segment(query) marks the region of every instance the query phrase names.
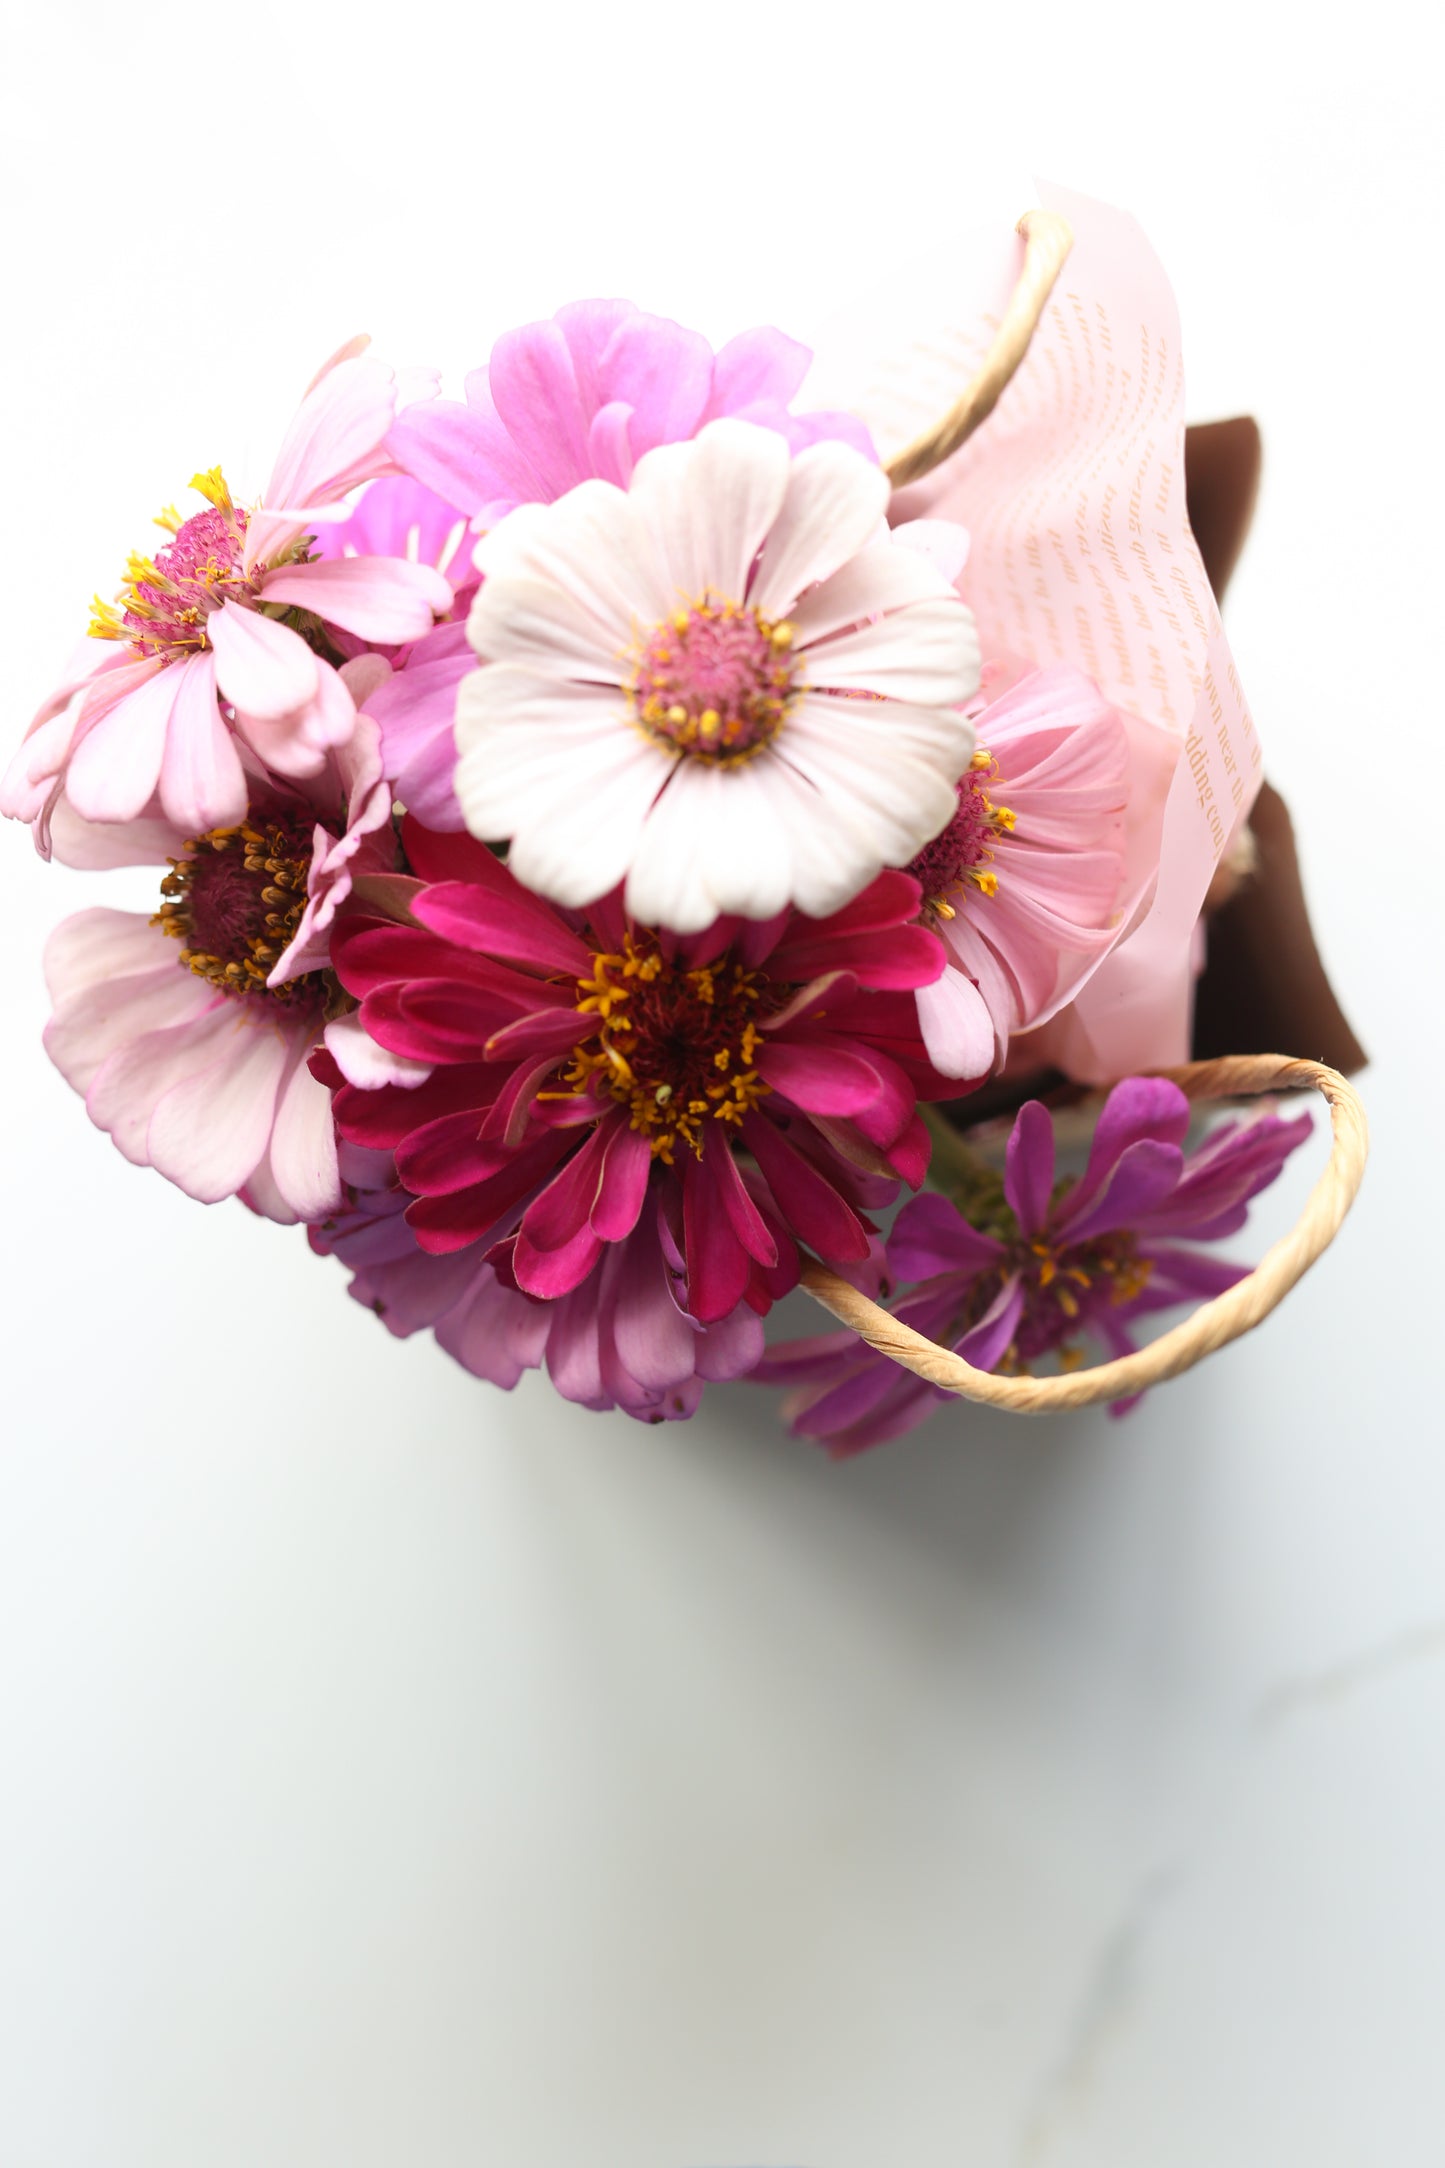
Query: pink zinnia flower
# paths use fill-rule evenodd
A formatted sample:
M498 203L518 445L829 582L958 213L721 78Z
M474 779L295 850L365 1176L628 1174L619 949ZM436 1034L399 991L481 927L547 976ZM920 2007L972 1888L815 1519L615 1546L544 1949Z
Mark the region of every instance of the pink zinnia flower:
M789 414L812 357L806 347L767 327L740 334L715 356L701 335L621 301L588 301L566 307L554 318L507 333L496 342L489 364L466 377L466 402L420 402L399 415L386 444L401 467L489 529L520 503L551 502L591 476L627 487L636 463L651 448L691 438L710 420L730 415L771 428L795 450L824 438L839 439L874 460L869 434L856 418L842 413Z
M519 509L478 547L484 582L468 624L482 663L458 694L456 790L472 834L511 843L509 862L525 885L575 909L589 906L624 881L627 911L646 923L694 934L727 913L768 920L790 904L820 919L839 909L886 865L904 864L956 811L955 782L973 752L973 729L960 707L978 685L978 655L971 616L927 554L882 524L889 490L881 471L844 444L818 443L792 458L778 434L729 419L643 457L626 492L600 480L582 484L556 504Z
M934 1064L944 1075L978 1077L1004 1062L1010 1035L1041 1024L1076 993L1122 930L1117 906L1124 876L1124 811L1128 798L1128 740L1121 718L1080 671L1064 666L1033 671L974 715L979 749L958 785L956 816L909 864L926 898L922 922L938 932L949 958L943 977L917 995L923 1036Z
M311 529L331 518L360 483L393 469L382 444L395 415L397 392L393 372L363 355L353 341L316 378L287 434L261 502L249 511L236 504L218 468L193 478L208 507L186 519L168 509L159 522L172 537L152 558L133 555L116 604L98 602L86 658L41 708L0 789L0 810L36 824L37 843L48 848L48 821L63 788L78 815L92 822L121 823L136 819L155 801L171 825L188 836L240 822L248 807L246 769L238 738L274 773L294 777L321 775L329 752L351 737L356 708L327 654L328 627L382 645L416 639L452 604L452 588L435 567L391 556L330 559L313 554Z
M760 1312L796 1277L795 1242L850 1265L869 1255L869 1210L892 1195L891 1179L922 1180L929 1146L915 1101L950 1090L926 1063L911 993L943 965L935 937L915 925L918 886L902 873L884 873L845 910L820 923L789 911L762 925L725 921L690 941L655 934L631 921L614 895L578 923L562 917L470 839L434 837L406 822L407 858L425 883L410 903L416 926L352 921L337 931L333 965L361 1008L328 1029L327 1045L349 1082L335 1095L338 1130L351 1141L394 1151L421 1246L441 1254L483 1241L503 1277L530 1295L555 1300L580 1287L608 1249L660 1214L685 1276L688 1314L704 1325L726 1320L744 1299ZM423 1082L378 1084L380 1061L432 1066Z
M526 1371L545 1364L558 1392L594 1410L617 1409L650 1423L692 1415L707 1382L743 1375L763 1353L763 1323L746 1301L718 1324L701 1325L687 1313L684 1265L662 1211L646 1212L626 1242L610 1245L598 1267L570 1294L550 1303L529 1298L500 1278L480 1243L441 1255L422 1249L404 1211L413 1199L397 1182L392 1154L343 1142L339 1157L348 1200L343 1210L307 1231L316 1253L337 1255L353 1272L349 1291L400 1338L430 1328L441 1346L475 1376L510 1391Z
M1189 1103L1178 1087L1162 1079L1130 1078L1114 1088L1101 1110L1084 1174L1056 1184L1053 1120L1037 1100L1022 1107L1009 1140L1002 1180L981 1162L962 1207L935 1193L911 1200L899 1214L886 1250L894 1283L919 1283L894 1309L899 1319L984 1371L1021 1372L1054 1353L1070 1368L1082 1361L1086 1335L1113 1357L1132 1351L1132 1321L1224 1292L1250 1269L1192 1246L1226 1238L1245 1224L1251 1198L1271 1184L1312 1127L1308 1113L1287 1122L1271 1112L1222 1124L1191 1154L1182 1150L1190 1121ZM777 1346L752 1373L758 1381L799 1387L788 1407L795 1433L821 1439L840 1457L903 1434L950 1397L844 1331Z
M454 596L452 615L419 638L387 651L386 668L367 699L367 709L381 727L383 767L400 801L430 830L455 831L465 826L455 792L456 751L454 729L458 686L476 664L463 622L479 581L473 561L474 538L464 517L420 483L400 474L375 481L364 491L344 525L321 530L317 545L326 556L400 557L434 567L446 577ZM348 643L359 653L364 643Z
M169 864L154 917L102 907L84 910L59 925L46 948L46 972L55 1007L44 1041L52 1060L85 1101L91 1118L133 1163L154 1167L192 1196L209 1203L241 1191L256 1209L275 1219L313 1218L337 1206L340 1196L329 1094L306 1066L325 1023L331 924L358 871L395 863L390 792L382 778L377 727L361 715L348 743L331 754L321 775L293 784L252 776L250 806L239 823L189 838L160 818L113 825L86 824L65 804L56 811L55 844L62 861L88 868L150 863Z

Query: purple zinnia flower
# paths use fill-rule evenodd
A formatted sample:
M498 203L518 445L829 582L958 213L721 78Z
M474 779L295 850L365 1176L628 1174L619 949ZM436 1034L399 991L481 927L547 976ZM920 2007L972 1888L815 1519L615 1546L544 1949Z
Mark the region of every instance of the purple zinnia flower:
M984 1370L1019 1373L1054 1352L1067 1369L1081 1363L1086 1334L1114 1357L1133 1350L1129 1327L1137 1318L1223 1293L1251 1269L1186 1245L1223 1239L1244 1225L1250 1199L1272 1182L1312 1127L1308 1113L1288 1122L1271 1113L1221 1124L1192 1154L1182 1150L1190 1119L1189 1103L1177 1086L1161 1079L1131 1078L1114 1087L1101 1111L1083 1177L1056 1181L1053 1119L1037 1100L1022 1107L1009 1140L1001 1179L981 1162L960 1207L941 1193L921 1195L900 1212L886 1250L893 1283L917 1283L894 1311L900 1320ZM795 1433L820 1439L839 1458L905 1433L950 1397L844 1331L779 1345L752 1371L754 1381L799 1387L789 1411Z

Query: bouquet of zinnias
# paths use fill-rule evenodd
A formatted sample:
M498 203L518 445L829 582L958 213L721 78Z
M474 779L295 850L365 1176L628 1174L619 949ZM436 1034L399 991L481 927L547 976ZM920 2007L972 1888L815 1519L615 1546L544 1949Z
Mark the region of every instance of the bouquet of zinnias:
M1061 395L1047 340L1117 349L1128 321L1083 264L1077 293L1053 294L1070 228L1036 214L961 401L885 466L858 413L798 410L809 354L777 330L745 332L723 347L621 302L583 302L501 338L456 402L349 345L311 384L260 496L242 503L218 468L197 474L151 555L137 555L7 770L0 804L65 865L157 867L155 912L84 909L51 936L49 1055L121 1152L207 1204L234 1197L346 1263L353 1292L397 1335L428 1329L471 1372L506 1388L539 1365L568 1399L653 1420L692 1413L709 1379L790 1383L796 1427L847 1451L901 1431L949 1392L1026 1404L1132 1393L1256 1320L1332 1234L1359 1174L1348 1087L1307 1062L1143 1074L1183 1060L1205 889L1241 853L1258 756L1183 510L1176 354L1085 401ZM1190 1099L1329 1080L1338 1149L1292 1254L1254 1276L1253 1311L1223 1309L1247 1271L1215 1254L1309 1127L1270 1110L1197 1134ZM1054 1117L1026 1081L1046 1071L1053 1087L1112 1085L1073 1173L1057 1159ZM837 1334L765 1348L765 1316L800 1280L845 1322ZM1133 1322L1204 1297L1181 1355L1129 1354ZM1140 244L1088 230L1096 258L1134 277ZM1073 1376L1090 1341L1116 1360ZM1024 1101L1005 1143L997 1110Z

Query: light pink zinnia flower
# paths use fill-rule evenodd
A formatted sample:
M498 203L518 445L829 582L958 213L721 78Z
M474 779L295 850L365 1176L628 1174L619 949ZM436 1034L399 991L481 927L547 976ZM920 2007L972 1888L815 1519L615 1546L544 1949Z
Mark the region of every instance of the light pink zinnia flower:
M572 303L551 319L508 332L495 343L489 364L466 377L466 402L419 402L399 415L386 443L400 466L487 529L521 503L552 501L592 476L626 488L637 460L654 447L691 438L710 420L730 415L777 431L794 450L825 438L844 441L872 460L875 455L865 426L851 415L830 412L794 416L788 410L812 360L809 350L772 328L740 333L715 356L703 336L619 300Z
M236 505L218 468L193 478L208 507L186 519L169 509L159 521L172 538L153 558L133 556L116 604L97 602L90 646L115 641L121 653L90 660L43 704L0 789L0 811L36 824L37 843L47 849L49 819L63 789L82 820L118 824L138 818L157 799L165 819L187 836L240 822L247 809L247 781L238 736L274 774L319 777L329 751L348 741L356 710L344 683L324 654L328 626L383 645L415 639L452 606L452 588L435 567L394 557L316 558L310 530L332 517L361 482L393 470L382 443L395 415L397 390L392 371L358 351L363 340L341 351L314 382L288 432L260 504L249 511Z
M904 864L956 811L955 782L973 752L973 728L960 708L978 686L978 654L971 615L929 557L883 525L889 487L881 471L845 444L820 442L795 456L772 430L721 419L688 443L662 446L639 461L628 491L590 480L553 505L520 507L484 540L476 553L484 578L467 630L483 662L458 695L456 789L470 832L486 841L511 840L509 863L521 883L569 907L587 907L624 881L627 912L648 924L694 934L728 913L767 920L791 905L818 919L835 913L885 866Z
M51 1059L85 1100L92 1119L133 1163L152 1166L203 1203L241 1192L258 1211L282 1221L317 1218L341 1201L329 1094L306 1066L324 1026L329 926L357 871L395 863L390 792L382 778L377 725L363 714L347 744L329 755L321 775L293 786L253 776L251 805L240 822L189 838L160 818L106 826L85 823L64 803L57 809L54 845L63 862L89 868L151 863L169 864L155 917L103 907L82 911L59 925L46 948L46 971L55 1009L44 1040Z
M940 936L950 961L942 979L918 992L920 1024L933 1064L945 1075L975 1079L1004 1061L1010 1035L1042 1023L1075 994L1121 931L1117 906L1124 875L1124 811L1128 797L1128 739L1119 714L1080 671L1062 666L1033 671L974 716L980 745L957 788L957 814L908 866L926 898L922 921Z

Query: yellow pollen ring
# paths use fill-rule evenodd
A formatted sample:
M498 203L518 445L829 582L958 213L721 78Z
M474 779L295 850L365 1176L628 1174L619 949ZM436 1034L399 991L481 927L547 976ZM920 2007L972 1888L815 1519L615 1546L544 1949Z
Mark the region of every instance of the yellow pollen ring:
M761 1036L753 1017L765 977L738 964L716 963L686 970L669 964L657 949L640 950L630 934L621 951L595 953L590 976L578 981L577 1016L593 1028L577 1044L560 1081L565 1089L540 1093L541 1099L570 1100L598 1089L628 1111L631 1129L647 1136L652 1155L671 1166L679 1142L701 1158L711 1122L735 1128L771 1089L754 1067ZM672 1074L656 1073L664 1061Z

